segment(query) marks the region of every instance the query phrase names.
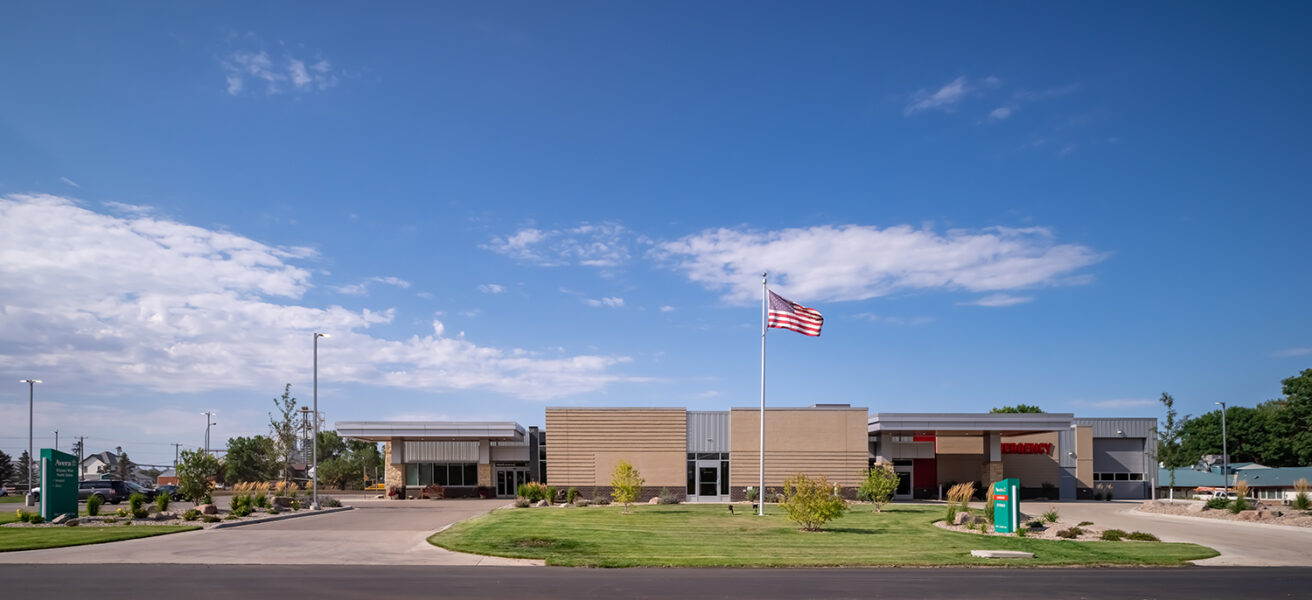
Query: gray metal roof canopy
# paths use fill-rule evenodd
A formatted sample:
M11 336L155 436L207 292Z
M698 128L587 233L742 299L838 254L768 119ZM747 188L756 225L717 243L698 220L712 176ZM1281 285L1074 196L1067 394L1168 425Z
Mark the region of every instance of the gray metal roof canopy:
M875 413L868 418L868 429L869 433L890 432L950 432L968 434L988 432L1017 433L1068 430L1074 423L1074 415L1070 413Z
M503 441L525 441L526 429L515 422L463 422L442 421L422 422L400 421L351 421L335 423L335 428L339 435L347 438L378 442L402 438L409 440L422 440L467 441L485 439Z

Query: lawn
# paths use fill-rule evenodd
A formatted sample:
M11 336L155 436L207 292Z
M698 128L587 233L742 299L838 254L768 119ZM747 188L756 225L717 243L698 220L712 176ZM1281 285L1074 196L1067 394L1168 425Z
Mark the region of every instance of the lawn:
M132 525L134 526L87 527L0 528L0 552L39 549L102 543L160 535L198 529L192 526L172 526ZM13 522L18 520L16 512L11 510L0 511L0 524Z
M772 567L795 566L1090 565L1140 565L1171 566L1218 555L1213 549L1192 544L1149 542L1082 542L974 535L941 530L931 523L944 517L944 507L933 505L895 505L876 515L868 505L860 505L819 532L802 532L787 521L777 506L768 506L765 518L744 514L745 506L738 506L738 516L731 516L724 505L686 505L634 506L634 514L623 514L621 507L504 509L458 524L429 538L431 543L451 550L497 556L543 559L550 565L616 567L647 566L673 567L708 566ZM969 553L973 549L1020 550L1035 553L1035 559L1020 561L972 558Z
M22 504L25 500L24 496L20 494L19 495L11 494L12 495L0 497L0 504L15 503Z

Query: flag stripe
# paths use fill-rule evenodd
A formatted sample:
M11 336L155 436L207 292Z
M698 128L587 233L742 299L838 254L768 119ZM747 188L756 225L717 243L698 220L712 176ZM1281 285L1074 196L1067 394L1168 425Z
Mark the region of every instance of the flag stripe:
M769 292L769 305L767 327L791 330L805 335L815 337L820 335L823 319L819 311L787 300L773 292Z

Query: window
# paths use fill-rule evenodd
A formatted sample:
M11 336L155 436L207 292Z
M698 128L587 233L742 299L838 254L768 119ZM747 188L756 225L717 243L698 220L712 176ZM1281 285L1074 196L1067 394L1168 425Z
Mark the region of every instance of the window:
M406 486L426 486L432 484L447 486L474 486L478 485L477 463L408 463L406 467Z

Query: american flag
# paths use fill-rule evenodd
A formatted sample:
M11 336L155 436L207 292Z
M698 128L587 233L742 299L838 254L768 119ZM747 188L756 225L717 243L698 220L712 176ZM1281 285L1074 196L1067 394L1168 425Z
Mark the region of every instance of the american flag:
M819 336L823 322L823 317L819 311L790 301L770 291L769 295L768 318L767 326L771 328L778 328L791 330L809 336Z

